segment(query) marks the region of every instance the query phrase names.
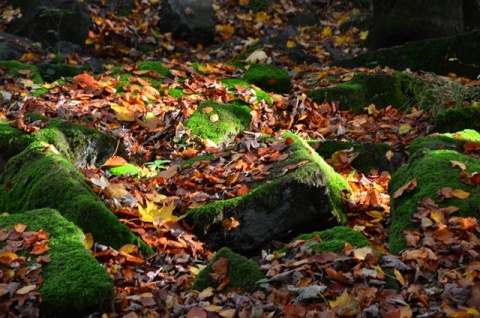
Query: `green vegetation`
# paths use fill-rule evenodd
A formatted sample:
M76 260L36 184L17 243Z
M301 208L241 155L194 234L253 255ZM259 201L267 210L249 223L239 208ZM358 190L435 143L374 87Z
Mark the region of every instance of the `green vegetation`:
M45 264L42 271L43 283L39 290L42 296L41 311L47 317L83 317L99 309L107 311L112 309L114 298L114 292L113 283L109 275L85 248L83 241L84 236L78 227L64 218L56 211L52 209L41 209L5 216L0 216L0 228L10 228L19 223L28 225L27 230L38 231L42 228L49 236L49 241L47 245L52 249L46 253L51 256L51 261Z
M218 144L227 134L237 134L238 132L250 129L251 119L250 108L246 106L242 106L230 104L221 105L210 101L206 101L201 104L185 124L185 128L191 130L192 134L199 136L204 139L209 139ZM202 111L207 107L211 107L213 110L209 113ZM218 120L212 120L212 116L218 116Z
M208 287L217 288L220 284L212 279L210 275L213 271L211 266L222 257L228 260L227 267L227 276L230 281L229 282L225 289L226 290L233 288L238 288L247 292L252 292L260 288L256 282L265 277L260 270L258 264L254 261L233 252L229 249L225 247L216 252L215 256L199 274L192 287L195 290L201 291Z
M38 67L34 65L27 65L19 62L11 61L0 61L0 69L4 70L5 74L11 75L18 78L31 79L35 84L40 84L44 83L44 81L40 74L41 73Z
M429 135L425 137L418 137L414 139L409 149L411 154L421 149L425 148L431 150L436 150L443 149L454 150L460 152L464 151L463 147L465 143L469 141L478 142L480 141L480 133L474 130L468 129L453 133L438 134Z
M474 105L469 107L463 108L458 108L450 109L446 110L438 115L435 120L434 131L441 132L455 132L460 131L464 129L473 129L480 132L480 121L475 119L480 118L480 107L476 102Z
M343 226L338 226L322 231L318 231L307 234L303 234L296 237L292 242L299 240L310 240L316 236L320 236L321 240L320 242L314 242L309 246L314 250L321 252L333 252L337 253L343 250L347 242L353 246L360 247L369 246L370 244L366 237L361 233L356 231L351 228Z
M133 164L129 163L125 164L126 165L115 167L109 168L108 170L111 174L116 176L120 175L127 176L136 176L141 170L141 168Z
M235 78L230 78L226 79L223 79L219 81L226 86L232 93L236 91L235 87L240 86L244 88L252 88L252 87L248 82L243 79ZM260 101L264 101L268 104L272 104L272 100L268 93L267 93L262 90L257 88L253 88L255 93L256 99L256 100Z

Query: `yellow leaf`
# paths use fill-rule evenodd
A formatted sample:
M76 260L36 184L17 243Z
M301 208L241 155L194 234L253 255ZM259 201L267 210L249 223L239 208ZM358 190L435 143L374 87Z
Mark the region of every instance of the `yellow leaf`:
M394 269L394 273L395 277L399 283L403 286L405 283L405 281L401 273L396 269Z
M91 233L86 233L84 236L84 244L86 249L89 250L93 247L94 243L93 237Z
M218 114L212 114L210 117L210 121L212 122L216 122L220 119L219 118Z
M138 250L138 246L133 244L124 244L119 250L120 253L129 254L136 252Z
M262 12L257 12L255 17L255 21L258 23L262 23L270 19L270 17L266 12L260 11Z
M467 310L467 314L475 316L480 316L480 312L476 309L474 308L470 308Z
M366 40L367 36L368 38L369 31L364 31L360 33L360 39L362 40Z
M220 312L219 315L224 318L231 318L235 316L236 310L236 309L231 308L233 309L227 309Z
M239 5L244 6L249 4L250 2L250 0L239 0Z
M178 217L172 214L173 210L175 209L175 205L173 201L168 205L164 205L160 208L153 202L147 200L147 205L145 209L139 204L137 204L140 215L140 219L145 222L150 222L157 226L159 225L159 221L162 222L175 222L185 217L185 215Z
M385 156L387 160L388 161L392 161L390 160L394 157L394 153L390 150L388 150L385 155Z
M135 114L129 110L125 107L119 105L115 103L109 103L110 107L115 111L116 118L120 121L129 121L127 122L135 121Z
M214 295L212 287L208 287L203 290L203 291L199 293L198 297L200 300L204 300Z
M450 162L452 166L453 167L454 167L458 166L462 171L466 170L466 166L465 164L458 161L451 160Z
M329 301L329 304L331 308L335 308L337 307L342 310L349 315L355 315L358 311L359 310L355 307L358 307L354 297L348 294L347 290L345 289L343 293L333 301Z
M293 48L295 46L295 42L291 40L289 40L288 42L287 40L286 47L289 48Z
M465 199L469 197L470 195L470 193L462 190L460 189L456 189L452 191L452 195L457 198L461 199Z
M403 135L407 133L411 130L412 127L410 125L406 124L401 126L400 127L398 133L401 135Z
M329 36L332 35L332 30L329 26L327 27L326 27L323 29L321 34L325 37L325 36Z
M372 253L372 248L369 246L365 246L367 247L358 248L353 250L354 257L359 260L365 260L366 256L371 253Z

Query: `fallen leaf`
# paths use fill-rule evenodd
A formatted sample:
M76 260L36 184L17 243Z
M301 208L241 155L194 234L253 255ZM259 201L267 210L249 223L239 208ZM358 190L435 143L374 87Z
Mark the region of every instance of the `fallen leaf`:
M393 198L397 198L401 196L406 190L412 190L416 188L417 184L417 182L415 178L413 178L404 185L400 187L400 188L396 190L393 196Z

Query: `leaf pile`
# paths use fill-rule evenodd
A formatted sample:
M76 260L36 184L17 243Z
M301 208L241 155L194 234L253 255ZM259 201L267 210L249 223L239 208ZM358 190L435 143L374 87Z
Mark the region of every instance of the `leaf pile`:
M2 247L0 250L0 314L5 315L11 315L29 317L39 317L39 306L41 302L41 295L38 290L43 281L41 274L43 264L50 262L50 255L41 255L50 249L46 244L48 243L48 234L41 230L37 232L33 231L26 231L27 226L22 224L17 224L11 230L3 229L0 230L0 243Z

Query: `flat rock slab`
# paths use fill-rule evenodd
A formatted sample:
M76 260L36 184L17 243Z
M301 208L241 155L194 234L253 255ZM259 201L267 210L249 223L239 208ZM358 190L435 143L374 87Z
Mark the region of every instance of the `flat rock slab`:
M213 248L228 247L235 251L243 253L253 252L272 240L277 240L290 235L328 228L345 222L346 216L343 211L342 191L349 191L349 187L345 180L338 174L304 141L299 137L291 133L286 133L283 138L291 138L292 142L287 151L289 158L278 163L266 180L246 194L232 199L210 202L198 209L194 209L188 212L187 221L195 226L194 230L201 239L210 244ZM240 224L234 228L222 227L222 223L232 218ZM289 172L287 168L303 162L296 170Z
M0 216L0 228L10 229L18 223L27 225L27 230L32 231L44 230L50 237L47 246L51 248L46 254L50 256L50 262L44 264L41 275L44 280L39 290L42 298L40 314L45 317L85 317L95 313L111 312L113 308L114 294L113 281L106 271L86 249L84 243L84 235L79 228L60 215L55 209L39 209L7 216Z

